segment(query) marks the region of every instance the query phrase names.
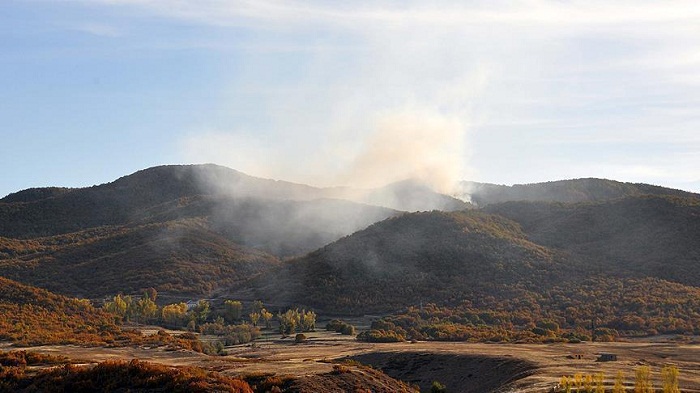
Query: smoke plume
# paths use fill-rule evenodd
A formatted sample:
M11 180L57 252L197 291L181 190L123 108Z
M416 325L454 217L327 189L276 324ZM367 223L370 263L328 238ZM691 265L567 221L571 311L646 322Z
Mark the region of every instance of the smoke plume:
M362 150L352 161L345 173L340 176L344 183L361 187L379 187L392 182L408 179L418 180L443 193L452 193L456 184L464 174L465 159L464 144L466 127L459 118L444 116L426 111L406 111L387 114L379 117L376 123L376 129L364 141Z

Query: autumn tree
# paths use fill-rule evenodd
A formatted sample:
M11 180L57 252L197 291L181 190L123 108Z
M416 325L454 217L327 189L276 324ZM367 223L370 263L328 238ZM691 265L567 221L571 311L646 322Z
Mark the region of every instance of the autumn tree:
M613 393L625 393L626 391L624 384L624 375L622 371L618 371L615 378L613 389Z
M156 304L146 292L141 299L137 300L135 304L135 310L134 315L139 319L147 321L153 320L156 316L158 311L158 307Z
M580 391L583 387L583 375L579 373L578 373L574 375L574 386L576 387L577 391Z
M179 303L171 304L164 306L161 311L161 317L164 323L174 326L180 326L184 325L187 318L187 304L183 302Z
M127 302L123 299L121 295L118 294L113 297L113 300L104 304L103 307L104 310L111 313L123 318L126 316L127 310Z
M595 393L605 393L604 380L604 375L603 373L599 373L595 375Z
M573 384L568 376L562 376L560 380L559 385L563 392L566 393L571 393L571 389Z
M254 327L257 327L257 324L261 316L261 314L257 312L253 312L249 314L249 315L251 322Z
M589 374L584 377L583 385L584 389L585 393L592 393L593 391L593 376Z
M156 302L157 296L157 290L154 288L150 287L145 290L144 293L151 301Z
M311 331L315 330L316 316L316 314L312 311L305 311L302 316L301 319L301 329L304 331Z
M260 312L261 318L264 320L266 329L271 327L270 322L273 317L273 314L263 308Z
M661 372L662 380L663 385L662 390L663 393L680 393L678 382L679 371L677 367L673 365L667 365L662 368Z
M651 380L651 374L649 366L640 366L635 372L635 393L653 393L654 391L653 386Z

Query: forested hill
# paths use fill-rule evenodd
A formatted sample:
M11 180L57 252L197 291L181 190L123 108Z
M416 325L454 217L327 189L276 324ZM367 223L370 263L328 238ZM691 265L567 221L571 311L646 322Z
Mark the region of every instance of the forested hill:
M665 279L689 285L700 287L700 199L663 196L643 196L626 198L607 202L571 204L534 202L511 202L488 206L485 210L491 213L506 217L520 224L530 240L538 244L567 252L573 263L580 263L599 272L639 277L652 277Z
M57 292L74 296L96 298L121 292L128 293L138 293L146 288L153 287L163 293L195 296L205 294L210 294L217 289L258 274L278 264L279 259L264 252L240 246L209 230L202 220L191 219L133 226L106 226L69 234L26 240L0 238L0 275Z
M627 183L604 179L590 178L564 180L530 184L518 184L510 186L473 182L462 182L461 186L465 194L470 196L471 200L479 206L483 206L510 201L534 201L571 203L603 201L635 196L652 195L664 195L699 198L700 195L680 190L639 183Z
M550 281L558 280L564 269L561 259L551 250L528 241L517 223L499 216L476 211L452 212L439 212L412 213L383 221L287 264L254 281L259 294L276 301L289 301L320 308L332 312L367 312L390 311L423 301L448 301L468 297L476 293L485 293L515 284L536 285L544 278Z
M152 167L104 185L78 189L30 189L7 196L0 203L0 275L73 296L98 297L123 291L129 293L153 286L160 291L183 296L210 295L220 288L259 274L278 264L280 257L303 254L383 219L399 213L394 210L336 199L312 199L321 195L320 189L291 183L254 178L227 168L210 165Z
M29 239L67 234L99 227L152 224L185 219L204 219L208 229L238 244L263 250L281 257L303 254L383 219L398 214L396 210L344 200L324 198L326 194L335 193L336 189L322 189L286 182L255 178L228 168L212 165L193 165L189 166L167 166L150 168L102 185L77 189L31 189L9 195L0 201L0 236L18 239Z
M112 342L118 336L126 335L114 322L114 316L103 311L95 308L88 302L66 297L0 277L0 340L9 340L24 345L51 343L72 343L86 345L98 343L103 344L108 340Z
M551 287L569 284L570 288L593 277L601 277L609 281L628 279L660 279L700 288L700 199L644 196L599 203L571 204L536 202L512 202L490 206L484 211L413 213L381 222L289 263L256 281L259 293L272 299L283 299L339 312L386 311L429 301L445 303L476 296L497 296L504 287L518 287L541 294Z
M22 238L56 235L104 225L118 225L149 218L152 210L165 203L183 198L205 195L223 195L238 199L252 198L306 200L321 197L320 190L307 186L252 177L231 169L214 165L189 165L185 166L163 166L146 169L105 184L86 188L70 189L31 189L8 195L0 201L0 236Z

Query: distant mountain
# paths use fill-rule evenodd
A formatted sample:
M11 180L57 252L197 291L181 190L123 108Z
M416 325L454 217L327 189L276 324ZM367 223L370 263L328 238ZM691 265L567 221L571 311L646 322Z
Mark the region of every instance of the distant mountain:
M119 179L114 182L88 188L70 189L63 192L49 192L55 189L35 189L8 195L0 201L0 236L24 238L62 234L104 225L119 225L142 219L155 207L178 199L202 195L222 195L237 199L250 198L308 200L322 197L322 191L313 187L252 177L231 169L214 165L189 165L185 166L165 166L150 168Z
M22 239L66 234L102 226L158 223L189 218L203 218L211 224L209 229L226 236L233 241L249 247L256 247L283 257L305 253L385 218L398 214L393 210L345 200L330 200L324 195L334 193L338 189L322 189L286 182L255 178L228 168L212 165L194 165L190 166L163 166L140 171L107 184L82 189L32 189L9 195L0 201L0 236Z
M465 185L481 209L410 180L375 189L321 188L249 176L228 168L212 165L153 167L99 186L71 189L53 188L24 190L0 199L0 275L65 294L94 297L155 287L161 294L177 296L210 296L229 292L230 287L282 304L296 303L338 312L384 312L425 302L447 303L480 296L502 296L514 286L528 293L540 293L538 287L578 281L591 276L609 275L614 288L618 279L653 279L700 287L699 263L700 201L696 194L653 186L594 179L582 179L511 187L472 183ZM520 198L546 201L495 202Z
M603 179L589 178L566 180L529 184L518 184L510 186L465 181L460 184L463 195L479 206L482 206L510 201L529 201L562 202L567 203L603 201L633 196L652 195L667 195L685 197L700 197L700 195L685 191L638 183L626 183Z

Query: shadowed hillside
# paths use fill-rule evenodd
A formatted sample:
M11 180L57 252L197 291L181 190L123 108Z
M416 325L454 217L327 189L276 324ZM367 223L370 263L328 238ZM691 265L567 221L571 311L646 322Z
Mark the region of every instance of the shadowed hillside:
M28 240L19 240L0 238L0 275L62 293L93 298L121 292L130 293L139 293L146 288L153 287L160 291L172 294L209 294L216 289L253 276L277 264L277 258L263 252L242 247L211 231L202 220L191 219L161 223L118 227L102 227L71 234Z
M498 216L472 211L451 213L437 212L409 214L381 222L285 265L282 269L256 281L261 293L280 301L293 301L335 312L365 312L388 311L423 301L459 299L468 294L518 282L533 285L543 277L555 277L563 270L556 255L548 249L529 242L516 223Z
M694 198L662 197L645 196L591 204L572 204L512 202L486 207L487 211L507 217L519 223L532 241L553 248L566 251L573 260L598 273L660 278L700 287L700 199Z
M371 341L418 339L538 342L552 340L610 339L619 335L638 335L662 333L695 333L700 322L695 312L699 291L697 287L698 223L698 200L667 197L641 197L596 204L575 205L519 202L491 206L488 213L479 211L414 213L383 221L301 258L289 262L254 281L258 295L275 302L308 305L327 312L356 314L405 311L376 323L362 338Z
M213 165L154 167L103 185L79 189L31 189L9 195L0 201L0 275L47 288L65 294L94 297L124 291L130 293L149 287L179 295L210 294L217 289L251 277L278 263L277 258L303 254L399 212L393 210L341 200L315 199L323 195L324 190L297 184L255 178L230 169Z
M555 181L531 184L518 184L510 186L473 182L462 182L461 186L470 199L479 206L494 204L510 201L536 201L573 203L603 201L627 197L647 195L667 195L685 197L700 197L700 195L684 191L639 183L624 183L605 179L585 178L579 179Z

